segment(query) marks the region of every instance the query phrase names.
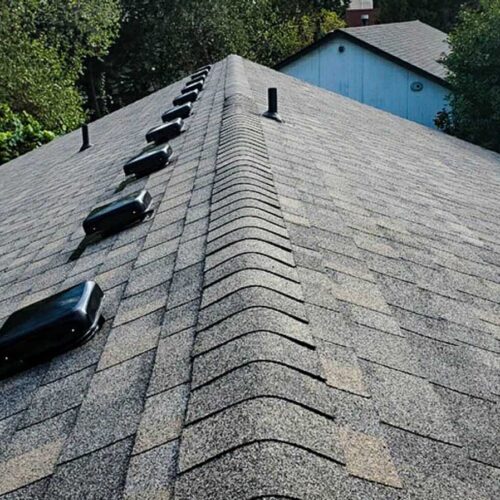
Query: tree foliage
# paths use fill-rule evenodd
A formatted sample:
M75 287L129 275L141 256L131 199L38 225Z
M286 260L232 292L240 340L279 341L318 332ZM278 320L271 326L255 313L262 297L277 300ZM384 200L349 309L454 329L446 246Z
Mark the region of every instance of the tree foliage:
M29 0L34 6L35 17L31 23L36 33L43 33L50 45L57 48L69 66L80 69L82 64L87 57L97 57L106 55L109 48L116 38L119 32L121 12L119 0Z
M57 50L51 47L43 35L35 37L27 27L28 14L22 4L13 5L2 5L0 12L0 102L8 103L14 112L25 111L40 121L44 127L59 133L78 125L83 118L82 100L75 86L76 75L67 69L61 59Z
M223 58L232 52L265 65L273 65L309 43L326 31L343 25L341 18L344 8L344 1L337 0L203 0L123 0L122 28L119 39L103 62L94 69L104 76L105 83L102 97L106 107L115 108L122 106L176 80L197 67Z
M26 112L15 113L5 104L0 104L0 164L8 161L31 150L32 149L52 140L55 136L53 132L43 129L39 122Z
M119 0L0 0L0 103L4 103L16 114L24 111L40 124L42 128L59 134L78 127L85 119L84 107L85 101L76 85L89 58L103 56L118 33L120 16Z
M115 40L119 32L121 16L120 0L29 0L37 3L36 11L37 15L32 24L36 33L42 33L51 47L57 47L58 51L68 70L77 75L79 85L88 99L90 108L97 111L96 116L101 116L102 112L99 106L98 97L100 82L96 80L94 68L100 58L106 55L110 47Z
M443 62L449 70L448 82L451 86L450 105L452 110L441 112L437 123L444 130L457 136L483 146L500 152L500 0L481 0L479 9L464 9L460 15L458 24L448 37L452 51Z
M379 0L380 7L379 20L383 23L399 22L415 20L419 20L436 28L446 32L450 31L455 23L460 10L463 5L472 7L478 5L479 0Z
M40 122L43 128L59 133L75 128L85 119L84 108L89 108L90 116L96 118L110 110L116 109L174 81L202 65L219 60L233 52L260 63L271 66L333 29L344 25L342 19L345 8L344 0L4 0L0 1L0 102L7 103L15 114L24 111Z

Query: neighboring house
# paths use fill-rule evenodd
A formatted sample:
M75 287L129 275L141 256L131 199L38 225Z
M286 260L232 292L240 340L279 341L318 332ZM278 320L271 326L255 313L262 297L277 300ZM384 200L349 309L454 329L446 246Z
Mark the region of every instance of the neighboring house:
M374 8L374 0L351 0L349 6L346 11L346 22L348 27L356 27L376 24L375 23L377 19L378 9Z
M123 164L145 147L145 131L154 126L188 79L178 82L89 125L93 146L81 153L78 130L2 166L0 201L0 326L13 310L91 278L104 289L104 327L87 344L0 383L0 499L119 499L234 500L256 498L333 499L497 499L500 462L498 423L499 396L500 308L500 155L312 86L233 55L214 65L181 135L170 141L175 157L167 168L123 186ZM68 260L83 238L82 222L93 207L144 188L152 194L154 211L148 220L87 247L77 260ZM277 87L283 124L263 117L267 87Z
M449 93L448 87L445 81L446 71L443 65L438 62L449 49L446 39L446 34L418 21L342 29L331 32L322 39L280 63L277 67L282 72L313 84L427 126L433 127L436 114L446 106L446 98Z

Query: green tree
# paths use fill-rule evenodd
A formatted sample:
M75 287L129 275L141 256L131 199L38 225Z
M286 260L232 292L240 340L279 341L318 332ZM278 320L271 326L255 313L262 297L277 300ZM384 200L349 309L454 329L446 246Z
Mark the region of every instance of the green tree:
M39 122L26 112L14 113L6 104L0 104L0 164L6 162L31 150L53 139L55 135L53 132L43 129Z
M380 0L380 5L379 22L386 23L419 20L445 32L449 32L455 24L459 11L463 5L471 6L477 6L480 0Z
M26 28L23 8L11 8L4 4L0 11L0 101L9 105L14 112L25 111L41 122L44 127L57 133L62 133L79 125L84 118L82 107L82 98L75 87L76 73L67 69L61 59L57 50L51 47L43 36L34 37Z
M115 39L119 31L121 13L119 0L28 0L32 6L31 10L35 14L30 23L37 34L43 34L51 45L57 47L68 64L79 69L86 58L104 56Z
M110 47L117 37L119 32L121 17L120 0L29 0L36 3L36 16L32 23L35 33L42 34L51 47L56 47L67 68L74 73L80 76L80 82L88 98L88 103L92 114L98 117L103 114L99 100L99 91L100 83L97 79L95 67L99 65L100 59L108 53Z
M91 104L97 108L95 83L92 77L92 61L105 55L118 33L120 18L119 0L0 0L0 103L6 103L15 114L24 111L37 120L42 128L59 134L75 128L85 120L85 101L77 85L86 73Z
M443 61L449 72L448 81L451 85L450 104L451 110L441 112L436 123L446 131L464 139L494 150L500 152L500 0L481 0L479 9L465 9L461 12L457 26L450 34L449 41L452 51Z
M310 43L326 31L343 25L341 16L345 8L343 0L203 0L123 0L123 16L120 37L99 69L100 74L105 76L109 107L117 108L143 96L176 80L197 67L221 59L232 52L257 62L272 66L295 51Z

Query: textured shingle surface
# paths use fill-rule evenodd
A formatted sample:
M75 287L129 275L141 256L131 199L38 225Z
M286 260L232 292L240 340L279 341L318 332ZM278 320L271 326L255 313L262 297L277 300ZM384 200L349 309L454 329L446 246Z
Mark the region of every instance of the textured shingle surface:
M411 21L347 28L343 28L329 32L322 38L282 61L275 67L279 69L298 59L303 55L330 41L342 37L361 45L366 48L413 70L438 81L441 85L447 85L445 79L447 75L447 71L441 60L449 53L450 49L447 39L447 34L419 21Z
M0 498L204 499L263 498L342 499L356 498L493 499L499 494L500 304L500 156L300 82L232 55L214 66L184 134L172 141L175 159L167 168L127 186L125 193L145 187L153 194L155 214L143 223L87 248L79 260L67 262L83 235L81 223L91 208L111 198L122 179L122 164L144 146L144 135L180 91L181 81L91 125L94 147L78 154L79 132L73 133L1 167L3 187L0 197L0 322L19 307L85 279L96 279L105 291L105 326L89 343L46 364L0 382ZM268 86L278 86L283 124L261 118Z
M438 61L449 52L449 46L447 42L447 34L419 21L408 21L410 22L393 23L342 29L342 31L378 49L437 77L444 79L446 75L446 68Z

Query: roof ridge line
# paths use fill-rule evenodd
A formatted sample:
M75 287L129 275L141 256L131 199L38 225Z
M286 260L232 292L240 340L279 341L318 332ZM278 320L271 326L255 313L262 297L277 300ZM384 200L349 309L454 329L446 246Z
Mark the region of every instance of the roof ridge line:
M229 440L215 430L224 416L219 410L226 408L219 384L230 379L236 367L252 365L260 373L264 361L275 356L280 362L274 361L277 371L275 383L281 385L281 391L291 397L296 389L293 380L279 375L281 371L296 365L296 357L307 359L309 364L306 371L295 368L298 377L309 380L312 376L320 383L325 383L318 352L296 341L285 345L279 336L271 335L264 345L257 344L251 352L245 349L228 350L226 342L214 346L207 352L203 351L192 359L192 371L198 374L196 387L216 392L211 396L217 407L211 416L186 426L188 420L184 421L178 464L182 465L175 488L175 498L180 498L190 475L195 474L215 458L220 447L239 445L243 436L251 432L252 421L268 421L261 430L263 440L272 439L287 422L285 435L307 450L308 433L294 432L290 419L277 418L272 408L263 415L253 415L241 422L231 421L228 427ZM268 175L266 190L276 206L276 217L281 219L282 227L280 238L289 247L290 237L284 219L276 185L269 164L269 156L261 120L247 77L243 60L237 56L229 56L228 60L221 129L218 147L214 186L218 185L219 176L227 177L226 165L231 162L231 171L236 174L254 164L264 174ZM247 331L254 331L254 326L242 322L228 323L229 318L249 308L271 308L277 312L277 328L285 332L290 328L290 315L298 320L307 318L303 300L297 300L292 289L289 297L271 274L259 272L258 259L253 264L247 260L235 261L233 269L222 268L219 283L231 276L219 298L200 309L196 329L194 353L197 343L205 341L198 335L206 330L208 317L211 325L216 319L220 330L229 329L228 335L241 337ZM205 261L205 274L218 264L220 259L226 259L232 245L236 243L251 254L259 252L252 244L251 228L244 218L232 221L231 232L222 234L211 222L217 213L211 210L207 237L207 256L210 262ZM227 198L228 210L243 196L249 206L258 210L261 202L259 196L246 197L253 192L251 184L237 182L230 186L231 196ZM270 258L279 250L274 232L264 224L259 230L259 237L267 246ZM192 468L193 451L201 441L205 443L206 461ZM198 413L200 402L205 396L203 390L189 400L187 416ZM251 285L251 297L241 293L250 287L247 280L239 278L239 270L257 274ZM295 266L289 266L289 281L301 290L302 284ZM257 457L258 466L273 472L277 465L275 461L266 461L265 457ZM213 287L204 280L201 305L210 299ZM309 345L315 345L306 320L301 324ZM260 382L258 377L249 381L250 386L260 387ZM202 369L208 358L214 365L211 370ZM211 200L220 198L222 193L212 191ZM226 491L231 489L221 481L219 488ZM217 445L212 449L206 444L206 439ZM210 235L218 237L215 247ZM321 429L321 425L313 421L312 426ZM237 387L235 393L240 394L244 389ZM206 428L213 429L208 436ZM291 251L290 261L295 262ZM214 380L213 373L220 373ZM251 134L251 142L245 141Z

